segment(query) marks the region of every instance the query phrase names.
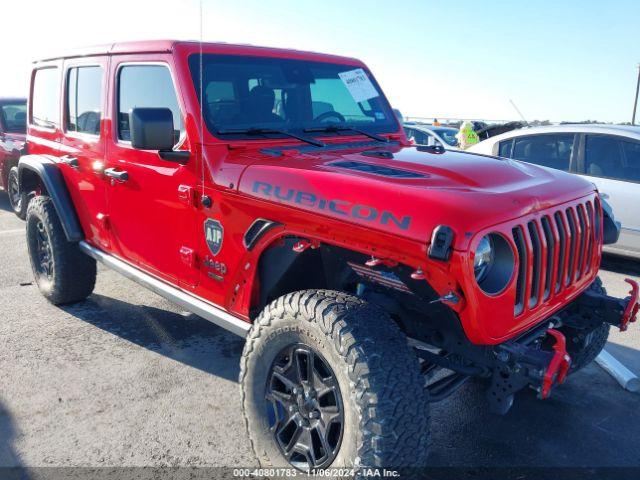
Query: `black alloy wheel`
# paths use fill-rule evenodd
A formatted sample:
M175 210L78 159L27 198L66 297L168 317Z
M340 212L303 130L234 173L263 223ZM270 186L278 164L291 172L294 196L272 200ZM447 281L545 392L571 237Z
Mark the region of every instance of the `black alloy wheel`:
M11 206L16 211L21 210L22 206L21 204L22 200L22 195L20 194L18 177L14 175L10 175L8 179L8 188L7 188Z
M324 358L307 345L295 344L281 350L273 361L267 380L265 396L270 430L278 447L290 464L299 469L321 469L331 464L339 451L344 429L344 411L342 398L336 377Z
M37 261L34 265L38 273L46 278L46 279L51 280L53 275L53 257L50 239L42 221L38 221L36 224L36 249Z

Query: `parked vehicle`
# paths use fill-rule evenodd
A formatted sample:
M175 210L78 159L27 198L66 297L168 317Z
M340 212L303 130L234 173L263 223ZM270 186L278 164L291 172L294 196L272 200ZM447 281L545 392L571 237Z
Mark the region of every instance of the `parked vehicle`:
M517 129L525 127L527 125L523 122L517 121L513 121L511 122L487 125L488 126L477 131L478 136L481 141L498 135L504 133Z
M603 347L611 324L623 329L637 316L638 292L624 300L607 296L597 277L604 235L616 237L616 226L591 183L562 172L480 156L410 145L377 82L363 63L355 59L304 52L224 44L158 41L119 44L35 63L32 78L28 134L29 155L20 158L20 187L37 193L27 209L27 243L36 283L52 304L78 303L93 292L97 260L188 310L247 338L240 369L242 409L249 437L260 465L311 468L411 467L425 465L428 447L429 404L449 396L473 375L489 380L487 399L496 412L508 411L518 390L532 385L544 399L570 373L589 363Z
M0 98L0 186L4 188L8 195L11 208L20 218L25 219L28 197L24 194L20 194L18 183L18 160L23 151L26 141L26 98Z
M513 131L488 139L469 149L473 152L500 156L574 173L594 183L612 208L622 225L619 242L605 247L605 251L640 258L640 164L640 127L611 125L565 124L564 125L529 128Z
M459 150L457 137L458 129L444 126L435 126L424 124L404 124L404 130L407 137L417 145L426 146L439 146L446 149L453 150Z

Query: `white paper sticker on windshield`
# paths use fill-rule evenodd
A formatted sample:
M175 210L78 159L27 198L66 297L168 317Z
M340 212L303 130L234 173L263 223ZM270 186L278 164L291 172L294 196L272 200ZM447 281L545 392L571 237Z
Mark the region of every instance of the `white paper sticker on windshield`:
M357 69L339 73L341 79L349 91L354 100L359 103L380 96L371 82L366 73L363 69L359 68Z

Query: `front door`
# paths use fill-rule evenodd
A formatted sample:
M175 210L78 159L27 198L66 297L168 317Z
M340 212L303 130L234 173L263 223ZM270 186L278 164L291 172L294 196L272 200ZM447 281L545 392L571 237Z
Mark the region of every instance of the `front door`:
M113 132L114 141L110 147L105 173L109 186L109 224L119 255L146 270L175 284L190 286L196 285L198 276L194 251L195 211L192 200L196 180L194 176L195 164L193 160L184 165L161 159L156 151L145 151L134 149L130 141L129 112L136 107L163 107L171 109L174 119L175 144L178 149L186 140L182 111L167 58L167 63L136 62L115 57L111 68L114 73Z
M602 196L612 208L616 220L621 222L622 226L620 237L616 244L607 247L611 250L617 250L621 253L632 253L636 255L640 253L640 215L637 208L640 203L640 143L634 140L612 135L585 135L584 153L581 171L586 178L596 184Z

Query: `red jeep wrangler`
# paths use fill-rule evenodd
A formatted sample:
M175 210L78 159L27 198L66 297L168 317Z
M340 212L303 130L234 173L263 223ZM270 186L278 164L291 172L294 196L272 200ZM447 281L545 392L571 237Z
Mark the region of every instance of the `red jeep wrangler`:
M248 339L241 360L241 401L248 434L260 465L305 469L420 466L426 464L430 403L448 397L472 376L487 380L487 399L497 412L507 412L517 391L530 386L543 398L568 375L592 361L605 344L610 325L625 329L638 310L637 284L627 300L607 297L597 276L603 242L616 240L619 226L591 183L569 174L515 161L410 145L377 82L363 63L355 59L304 52L222 44L159 41L119 44L37 62L32 74L27 155L19 163L21 192L36 192L27 212L27 242L39 290L55 305L81 301L93 292L97 260L192 312Z
M11 207L18 217L25 219L28 199L20 194L18 186L18 161L20 156L24 151L26 140L26 99L20 98L0 98L0 187L3 187L8 194Z

